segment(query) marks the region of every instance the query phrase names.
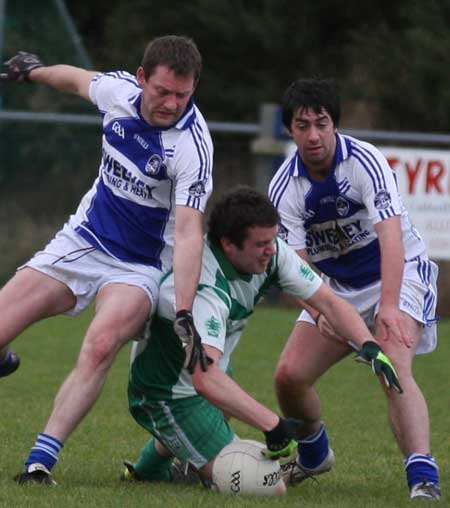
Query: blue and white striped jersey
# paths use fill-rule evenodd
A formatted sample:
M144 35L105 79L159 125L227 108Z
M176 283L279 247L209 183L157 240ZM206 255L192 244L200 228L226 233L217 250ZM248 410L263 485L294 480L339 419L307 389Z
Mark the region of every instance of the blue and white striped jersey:
M123 71L100 74L94 77L90 86L90 97L103 116L102 154L98 176L93 186L83 198L75 214L71 216L70 223L79 234L92 245L115 258L129 262L140 263L166 269L171 266L173 252L175 205L184 205L203 211L212 189L212 170L213 146L207 125L201 113L191 100L182 118L172 127L166 129L152 126L145 121L140 113L141 89L135 77Z
M297 151L285 160L269 184L269 197L281 215L280 236L295 250L306 249L310 260L326 275L352 287L362 287L380 279L380 249L374 225L392 216L401 216L406 260L425 255L425 246L420 236L410 222L398 191L394 174L381 152L372 145L348 136L336 134L336 152L332 171L325 182L312 181Z

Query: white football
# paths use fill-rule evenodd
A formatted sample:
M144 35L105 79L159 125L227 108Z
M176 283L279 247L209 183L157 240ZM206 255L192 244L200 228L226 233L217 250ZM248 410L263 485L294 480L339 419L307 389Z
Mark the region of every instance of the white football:
M281 476L279 461L266 458L261 454L266 445L252 440L237 440L224 447L214 461L213 470L213 488L224 494L245 495L264 495L268 496L281 495L285 494L286 488Z

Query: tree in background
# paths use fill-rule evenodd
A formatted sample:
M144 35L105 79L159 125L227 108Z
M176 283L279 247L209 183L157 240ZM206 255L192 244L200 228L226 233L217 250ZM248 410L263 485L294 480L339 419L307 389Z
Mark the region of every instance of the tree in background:
M313 0L298 2L291 0L153 0L98 0L94 1L65 0L96 68L103 71L122 67L134 73L140 58L142 46L153 37L167 33L185 34L193 37L201 49L205 64L196 98L210 120L257 121L259 103L279 100L286 85L298 76L335 76L339 82L346 111L363 102L369 112L359 127L429 131L447 131L450 127L446 56L450 53L450 3L446 0L432 0L425 2L418 0L380 0L361 7L361 0ZM30 0L7 2L5 42L5 54L21 49L38 51L48 63L65 61L76 65L76 55L55 13L54 2L47 0L37 3ZM37 91L20 98L36 109L46 104L54 110L79 107L77 102L47 96L48 92Z
M396 3L395 16L384 20L380 19L378 23L363 30L355 30L352 36L352 43L349 54L359 72L348 77L353 90L359 90L360 98L372 104L377 104L379 113L377 122L378 126L389 129L416 131L450 131L450 96L448 56L450 52L450 3L445 0L432 0L428 2L412 1Z
M163 1L135 0L127 3L116 0L100 0L87 9L80 2L72 0L68 3L95 61L100 62L107 68L114 67L120 63L133 73L140 47L150 38L165 33L183 33L195 38L204 55L205 67L197 95L197 99L211 120L256 121L260 102L278 101L286 85L298 76L336 76L341 83L344 96L356 93L346 85L348 77L355 67L349 57L356 31L376 27L384 19L394 16L395 8L391 2L382 0L361 10L359 1L347 0L344 4L329 0L310 1L301 3L290 0L261 0L257 2L240 0L193 0L186 2L181 0Z

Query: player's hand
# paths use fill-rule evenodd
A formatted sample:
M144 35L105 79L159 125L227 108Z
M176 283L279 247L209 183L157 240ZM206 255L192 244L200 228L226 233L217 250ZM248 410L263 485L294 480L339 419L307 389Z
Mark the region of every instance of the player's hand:
M190 374L193 374L197 363L199 363L202 370L206 372L209 366L213 361L206 353L201 342L201 338L196 329L194 323L192 313L187 310L181 310L176 313L176 318L174 324L174 330L182 342L185 350L186 358L184 366Z
M387 387L395 389L399 393L403 392L396 372L389 358L384 353L380 346L375 341L366 341L356 356L355 360L367 364L371 366L374 373L378 376L382 377Z
M16 55L4 63L6 67L6 73L2 74L2 78L11 81L18 81L20 82L29 80L28 76L32 70L43 66L43 64L38 56L34 54L22 51L19 51Z
M297 447L297 442L293 439L298 436L298 432L303 423L299 420L291 418L284 419L280 417L279 422L275 428L264 433L265 435L267 448L262 451L263 455L273 460L277 460L282 457L289 457L294 453Z
M376 339L381 342L394 340L404 345L409 348L411 348L413 344L413 338L409 332L408 329L404 313L396 306L381 304L376 319Z

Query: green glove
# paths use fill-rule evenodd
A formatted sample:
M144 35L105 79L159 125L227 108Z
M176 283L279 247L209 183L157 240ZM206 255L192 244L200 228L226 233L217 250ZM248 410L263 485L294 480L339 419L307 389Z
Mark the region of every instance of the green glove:
M380 346L375 341L368 341L363 344L361 349L356 356L355 360L366 364L371 365L373 372L378 376L382 376L386 387L393 388L400 393L404 393L399 382L398 376L389 358L385 354Z
M267 449L262 450L264 456L273 460L277 460L282 457L289 457L294 453L297 447L297 443L294 439L298 434L299 429L303 423L301 421L291 418L284 419L280 418L279 422L275 428L270 431L264 433L266 438Z

